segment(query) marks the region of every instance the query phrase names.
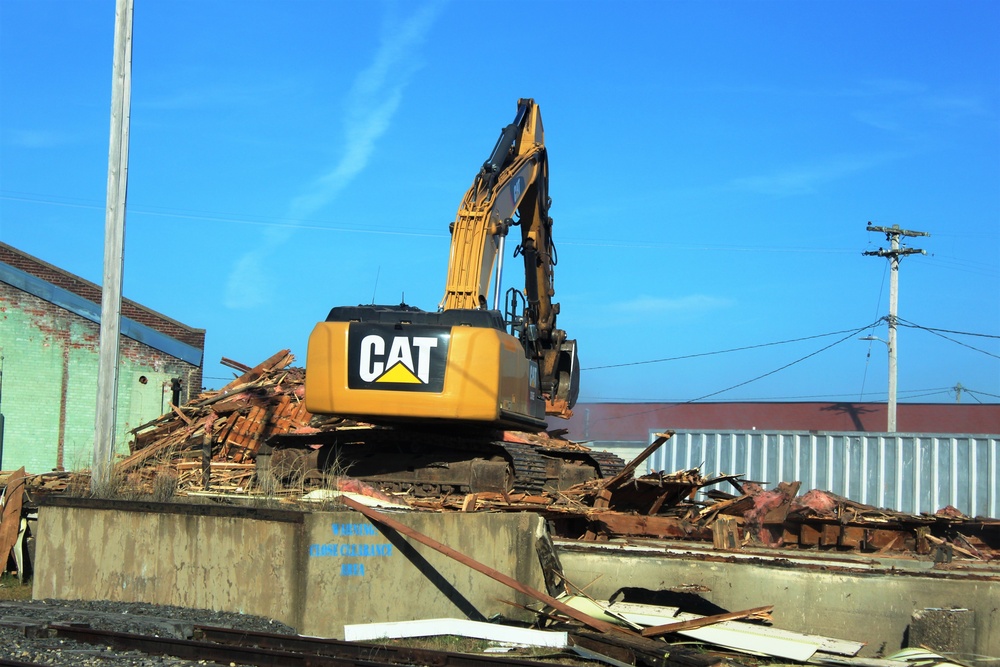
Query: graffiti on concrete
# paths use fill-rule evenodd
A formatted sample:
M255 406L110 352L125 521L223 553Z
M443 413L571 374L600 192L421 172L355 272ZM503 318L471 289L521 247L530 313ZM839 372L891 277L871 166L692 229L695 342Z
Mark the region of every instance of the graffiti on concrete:
M332 523L331 528L335 541L319 544L310 544L309 549L310 558L325 557L349 559L353 560L386 557L393 556L393 546L388 543L361 543L350 540L335 540L339 538L370 537L380 535L375 526L369 523ZM340 567L340 576L365 576L365 562L341 562Z

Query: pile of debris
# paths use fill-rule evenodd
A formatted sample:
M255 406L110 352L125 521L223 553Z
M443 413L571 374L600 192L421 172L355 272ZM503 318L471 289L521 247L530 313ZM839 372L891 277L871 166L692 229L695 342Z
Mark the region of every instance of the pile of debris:
M129 455L115 465L115 476L127 478L133 487L151 491L165 475L179 492L211 488L219 492L244 493L256 484L256 456L263 443L274 435L312 430L313 416L307 412L302 401L304 389L304 369L291 367L294 358L288 350L282 350L252 369L228 360L223 362L244 372L220 390L204 394L184 406L171 406L171 411L133 430Z
M583 540L603 540L638 537L711 541L717 549L734 550L754 546L933 555L936 560L959 558L994 560L1000 558L1000 520L965 517L950 507L934 515L913 515L867 506L825 491L813 490L798 496L800 483L780 483L770 491L735 474L704 477L699 469L633 476L638 467L673 435L668 431L657 439L613 478L591 480L563 490L532 494L484 493L425 498L395 494L395 501L434 511L535 511L546 515L560 536ZM294 358L284 349L253 368L222 360L243 373L226 385L135 429L130 455L117 464L115 471L136 486L153 492L157 484L167 484L182 493L210 492L228 494L263 493L292 500L318 488L346 485L315 470L303 470L293 483L276 484L272 475L259 475L256 457L274 436L336 433L338 429L366 428L363 424L336 417L312 415L304 407L304 370L291 366ZM581 447L561 437L563 432L532 434L508 432L506 438L536 447ZM717 490L728 483L733 493Z
M799 496L799 483L780 483L772 490L730 474L705 478L698 468L635 477L634 473L673 432L664 433L614 477L590 480L559 491L531 493L475 493L431 497L392 493L395 502L430 511L533 511L545 515L559 536L579 540L609 540L619 538L687 539L712 543L717 550L738 550L756 546L928 555L939 561L1000 559L1000 520L965 517L951 507L936 514L919 516L869 506L816 489ZM377 497L383 491L321 470L308 457L297 459L300 468L293 478L274 463L280 459L262 455L284 437L313 436L318 440L369 426L338 417L312 415L304 408L304 369L293 367L293 356L284 349L253 368L224 359L223 362L242 373L220 390L207 393L133 430L130 454L116 464L114 477L134 494L164 499L176 494L265 496L278 501L297 502L310 493L360 492ZM505 433L505 439L544 449L587 448L562 438L562 433ZM28 477L28 491L55 492L73 485L73 477L63 474ZM265 473L262 462L275 458Z

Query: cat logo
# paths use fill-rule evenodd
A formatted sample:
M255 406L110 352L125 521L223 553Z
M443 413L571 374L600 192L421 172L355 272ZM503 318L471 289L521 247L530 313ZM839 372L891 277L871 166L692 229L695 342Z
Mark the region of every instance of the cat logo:
M512 181L511 187L512 205L516 207L521 199L524 189L524 178L519 176Z
M348 388L404 391L442 391L450 331L447 327L436 327L416 325L385 325L352 323L349 332L348 366Z

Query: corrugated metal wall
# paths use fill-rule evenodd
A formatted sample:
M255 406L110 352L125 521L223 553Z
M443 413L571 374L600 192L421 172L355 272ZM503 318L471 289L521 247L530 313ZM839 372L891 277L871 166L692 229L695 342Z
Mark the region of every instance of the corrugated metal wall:
M698 467L706 477L718 473L743 474L745 480L764 482L769 489L779 482L802 481L800 494L814 488L829 491L862 503L909 513L933 512L950 504L969 516L1000 517L1000 435L957 435L897 433L735 431L708 431L678 430L673 437L647 460L647 471L673 471ZM717 488L732 493L732 486L725 484Z

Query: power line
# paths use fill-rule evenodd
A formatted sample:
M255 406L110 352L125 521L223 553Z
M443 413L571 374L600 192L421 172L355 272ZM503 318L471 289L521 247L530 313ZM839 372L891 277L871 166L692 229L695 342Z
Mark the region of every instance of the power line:
M995 398L1000 398L1000 395L993 394L985 392L973 390L967 388L963 388L965 392L971 394L978 401L977 395L981 395L990 397ZM982 401L979 402L982 403Z
M908 327L924 330L951 342L986 355L992 357L1000 359L1000 355L995 354L972 346L939 333L938 330L925 327L903 320L899 318L900 323ZM980 334L973 334L958 332L949 332L952 333L957 333L961 335L969 335L982 336L990 338L1000 338L996 336Z
M869 336L873 339L869 341L869 347L867 352L864 371L861 388L860 396L864 397L864 390L871 357L871 353L874 341L874 331L875 327L881 319L872 324ZM881 305L881 299L884 292L885 280L888 269L888 263L884 267L883 275L876 307L876 316Z
M297 230L348 233L357 233L398 236L433 238L447 238L446 234L387 228L376 228L366 225L356 227L339 222L329 225L313 220L297 218L272 218L261 216L251 216L231 217L236 214L215 213L204 211L191 211L180 209L156 209L160 207L145 207L133 205L129 209L130 216L148 216L267 227L286 228ZM95 204L79 203L21 196L0 195L1 200L40 203L65 207L97 210L104 208Z
M131 215L143 215L234 224L300 229L306 231L327 231L438 238L448 238L444 233L425 233L401 229L374 229L368 226L358 227L346 226L342 223L333 223L339 226L333 227L313 220L286 218L270 218L255 216L139 206L133 204L129 211ZM761 253L765 252L776 253L853 254L851 249L804 247L746 246L734 245L634 242L594 239L577 239L569 238L561 241L562 245L578 247L596 247L605 248L699 250L718 252L723 251ZM97 210L103 208L95 203L89 204L84 200L73 201L68 198L59 198L31 193L19 193L6 191L11 194L0 194L0 199L4 200Z
M852 331L846 336L822 348L782 366L773 370L751 379L712 393L693 399L688 402L695 402L741 387L779 372L808 359L821 353L855 336L859 333L867 329L869 325L868 325Z
M1000 335L976 333L944 329L939 328L927 327L910 322L900 317L899 321L907 326L921 329L933 332L939 332L970 336L996 339L1000 339Z
M843 399L850 399L853 394L846 392L834 394L816 394L804 395L749 397L731 400L706 401L706 403L754 402L799 401L822 399L832 400ZM638 399L631 397L616 397L590 398L581 397L580 402L607 402L612 401L671 404L683 405L689 402L681 399L650 399L646 398ZM939 387L933 388L913 389L899 392L906 398L916 398L921 396L945 393L954 389L953 387ZM880 402L868 398L862 397L855 402ZM883 396L886 392L873 392L867 396ZM963 392L968 390L963 387Z
M644 365L702 357L774 346L798 342L842 334L851 331L851 335L875 326L882 320L880 319L857 330L844 330L786 340L727 349L709 352L690 354L667 358L590 367L582 369L586 371Z
M702 401L706 399L752 383L756 381L775 374L792 366L802 362L850 339L871 326L866 325L860 328L852 330L844 337L822 348L779 367L750 379L711 393L676 404L675 406L684 405ZM656 408L652 409L634 412L627 415L622 415L614 418L631 417L657 411L663 408ZM808 338L814 338L835 334L824 334L820 336L813 336ZM760 347L773 344L765 344L751 347Z

